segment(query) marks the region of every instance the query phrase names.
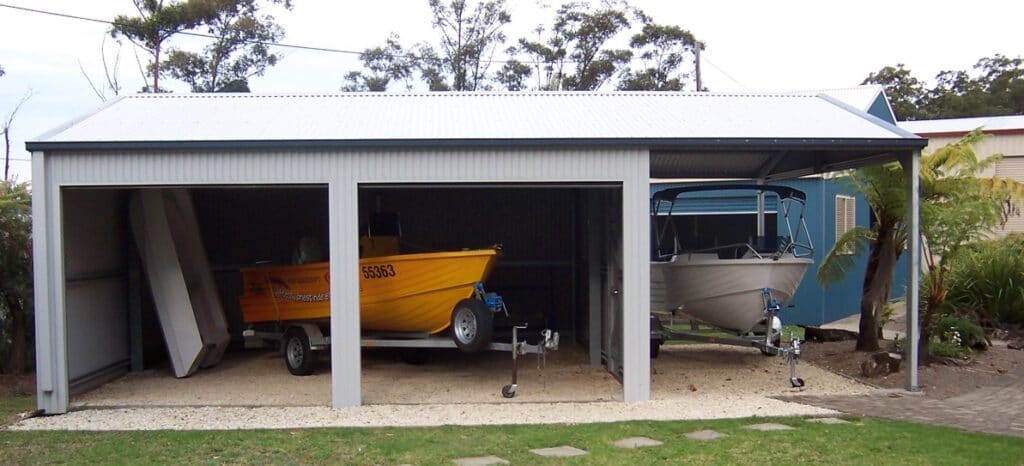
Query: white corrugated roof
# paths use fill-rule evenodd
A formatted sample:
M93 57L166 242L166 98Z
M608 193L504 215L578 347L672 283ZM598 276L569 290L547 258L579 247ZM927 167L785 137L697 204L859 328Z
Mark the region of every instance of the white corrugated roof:
M867 111L874 103L877 99L880 93L884 93L884 87L880 85L861 85L844 88L821 89L811 90L803 90L791 92L791 94L813 95L824 94L836 99L862 111Z
M898 126L913 133L920 134L966 133L978 128L989 131L1024 130L1024 115L1012 115L1010 116L998 116L963 118L909 121L899 122Z
M912 136L894 127L821 97L809 95L640 92L527 92L519 93L358 93L273 95L263 94L186 94L162 95L142 94L123 97L93 113L36 139L28 145L68 143L287 141L556 140L591 139L600 140L718 138L841 139L896 140Z

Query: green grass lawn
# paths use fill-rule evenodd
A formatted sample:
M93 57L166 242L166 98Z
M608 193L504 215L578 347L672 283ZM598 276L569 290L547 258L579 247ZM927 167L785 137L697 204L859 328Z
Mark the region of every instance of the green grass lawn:
M849 418L854 424L833 426L810 423L800 418L772 419L797 428L791 431L759 432L743 429L743 425L764 420L734 420L669 422L628 422L582 425L412 428L342 428L294 430L107 432L0 432L0 464L106 463L129 464L298 464L321 463L348 464L450 464L455 457L497 455L516 464L762 464L791 463L848 464L1024 464L1024 439L986 435L884 420ZM527 450L568 444L591 452L586 457L543 460ZM610 444L617 439L642 435L665 442L661 447L621 451ZM728 437L709 442L690 441L682 435L705 427L725 433ZM32 406L27 398L0 400L5 420L11 418L11 412L27 410Z

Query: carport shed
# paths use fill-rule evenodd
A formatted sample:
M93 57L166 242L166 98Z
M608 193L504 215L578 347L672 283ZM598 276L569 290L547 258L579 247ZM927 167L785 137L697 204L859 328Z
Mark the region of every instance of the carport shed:
M288 95L223 94L211 95L138 95L119 98L101 109L26 144L33 154L37 369L38 406L47 413L66 412L72 385L82 379L103 380L127 371L133 350L129 335L125 274L116 232L104 219L117 219L116 198L81 199L80 192L158 187L317 186L326 187L330 268L333 407L361 404L357 220L361 187L474 186L611 188L622 212L602 220L616 225L622 235L602 252L619 282L601 286L596 263L588 263L589 282L582 284L590 335L602 335L601 322L609 312L618 322L609 338L622 342L609 350L602 338L589 338L590 362L621 374L624 402L646 400L650 394L648 224L649 178L741 178L771 181L898 160L916 174L921 150L926 141L826 96L751 94L667 93L550 93L310 94ZM919 248L913 233L908 273L908 335L916 338ZM910 232L917 232L917 176L909 176ZM908 344L908 388L916 390L916 344ZM606 210L601 199L593 197L584 218Z

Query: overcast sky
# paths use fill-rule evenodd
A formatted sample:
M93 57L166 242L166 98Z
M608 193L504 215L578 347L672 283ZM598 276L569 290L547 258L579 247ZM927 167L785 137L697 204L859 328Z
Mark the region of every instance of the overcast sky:
M790 0L766 1L723 1L633 0L634 4L660 23L677 25L689 30L707 45L702 69L705 85L713 91L765 91L825 89L858 85L868 73L890 64L905 63L919 78L930 79L942 69L969 69L979 58L999 53L1011 56L1024 55L1024 34L1021 29L1024 1L876 1L842 2ZM0 117L5 119L25 93L33 94L15 118L12 132L13 169L20 181L32 178L24 142L102 105L79 69L80 63L98 84L102 79L100 47L109 26L0 7L0 64L8 73L0 79ZM283 42L357 51L383 43L389 32L397 32L405 44L434 40L427 0L383 0L365 1L293 0L293 11L273 11L287 34ZM337 92L347 71L358 69L357 57L342 54L281 49L284 60L264 76L249 81L254 92ZM108 20L119 14L133 14L132 0L0 0L0 4L13 5ZM508 0L513 19L506 31L511 40L528 35L538 24L550 24L553 8L544 8L535 0ZM144 84L129 43L121 51L120 79L126 92L134 92ZM169 45L198 50L203 44L199 39L173 39ZM161 85L178 92L187 92L187 86L168 80ZM558 0L545 0L548 5L559 5Z

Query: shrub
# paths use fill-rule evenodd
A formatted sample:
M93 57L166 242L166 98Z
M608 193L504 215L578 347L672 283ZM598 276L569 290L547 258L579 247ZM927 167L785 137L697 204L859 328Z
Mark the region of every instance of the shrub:
M960 313L975 313L990 321L1006 323L1024 323L1024 236L1013 235L999 240L979 242L966 247L957 257L953 265L949 282L949 292L945 301Z
M943 357L948 358L963 359L966 355L970 353L970 349L951 342L942 341L933 339L928 346L929 355L936 357Z
M32 322L31 243L30 193L27 184L8 181L0 181L0 372L20 373L31 369L32 359Z
M941 342L955 344L959 346L980 349L985 349L987 346L984 330L977 324L965 318L948 315L943 315L938 322L934 333L938 336Z

